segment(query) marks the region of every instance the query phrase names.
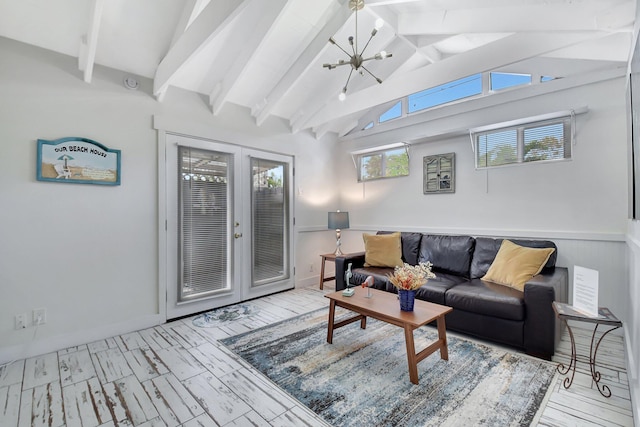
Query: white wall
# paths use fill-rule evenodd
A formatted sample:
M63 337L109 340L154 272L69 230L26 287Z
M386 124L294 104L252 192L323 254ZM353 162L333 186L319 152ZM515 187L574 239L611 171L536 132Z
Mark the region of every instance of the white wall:
M450 108L451 114L437 114L444 117L406 128L340 143L342 154L342 177L340 185L343 204L350 213L352 229L345 233L345 246L351 250L362 250L361 231L382 229L515 237L547 238L555 241L559 249L558 265L569 267L579 265L600 270L600 303L611 308L620 318L627 319L627 269L625 239L627 216L627 146L624 77L609 80L471 111L464 102ZM588 113L576 116L577 140L571 161L541 164L531 164L476 171L469 135L437 137L438 128L450 133L470 125L478 126L588 106ZM358 184L349 152L378 144L408 141L415 143L415 133L436 135L427 142L417 143L410 148L410 176ZM422 161L424 156L451 152L456 154L456 181L454 194L423 195Z
M296 198L296 244L305 250L296 253L296 265L300 263L298 282L311 282L317 274L322 246L331 232L311 232L326 222L326 211L335 209L332 152L336 139L328 137L318 141L306 133L292 135L281 120L271 119L261 128L256 127L248 111L229 104L217 118L212 115L205 99L196 94L170 89L163 104L151 97L151 81L142 78L139 91L126 90L122 84L124 73L96 66L91 84L84 83L75 59L0 38L0 191L0 362L70 346L161 323L158 290L158 201L157 132L154 128L154 118L160 118L176 129L212 129L239 144L276 151L295 156L296 185L302 189L302 195ZM113 187L36 182L36 139L59 139L68 136L87 137L122 152L122 185ZM34 308L47 308L47 324L36 329L14 330L14 314L31 312ZM311 263L316 265L316 273L308 272Z

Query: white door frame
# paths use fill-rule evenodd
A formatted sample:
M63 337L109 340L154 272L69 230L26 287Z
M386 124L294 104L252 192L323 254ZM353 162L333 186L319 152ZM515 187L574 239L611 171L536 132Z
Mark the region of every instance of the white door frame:
M180 317L287 289L291 289L295 287L294 266L294 162L294 156L253 149L226 142L217 142L211 139L183 136L158 129L158 276L159 284L158 309L161 316L165 319ZM177 152L177 140L195 141L197 148L215 151L228 152L232 148L240 151L239 161L235 162L238 167L234 167L234 183L242 188L249 188L248 177L239 176L250 156L268 159L276 159L289 162L289 184L288 188L289 206L289 249L288 258L290 274L289 279L251 290L251 246L243 243L243 239L249 239L251 215L250 209L242 209L240 205L247 202L245 196L249 191L242 191L243 197L234 197L234 214L241 212L242 218L237 218L234 222L240 222L240 226L234 231L244 235L239 239L234 239L233 260L248 260L244 262L234 262L233 279L242 285L235 287L234 292L223 298L212 298L197 306L193 303L185 303L182 310L170 310L168 306L176 300L175 294L171 301L168 294L175 291L177 260L177 246L170 237L171 227L177 230L177 219L172 211L176 209L177 195L170 191L170 180L177 180L177 158L172 155L171 150Z

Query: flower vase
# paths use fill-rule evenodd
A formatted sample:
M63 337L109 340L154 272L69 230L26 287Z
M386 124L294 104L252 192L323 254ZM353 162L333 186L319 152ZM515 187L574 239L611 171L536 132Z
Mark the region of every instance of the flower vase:
M414 309L415 294L416 290L407 290L399 289L398 292L400 303L400 307L401 311L413 311Z

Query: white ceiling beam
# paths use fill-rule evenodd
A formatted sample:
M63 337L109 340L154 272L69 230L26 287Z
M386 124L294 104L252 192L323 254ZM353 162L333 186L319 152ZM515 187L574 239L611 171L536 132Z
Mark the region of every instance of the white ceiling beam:
M563 34L551 33L531 33L515 34L461 54L453 56L441 61L385 81L382 85L376 85L350 95L345 102L331 100L316 114L307 116L304 124L298 124L299 128L316 127L324 123L355 113L366 110L372 106L387 102L473 74L487 71L534 57L585 41L606 35L606 33L591 32L587 33L572 32Z
M193 15L195 14L197 9L197 5L202 2L208 0L185 0L185 4L182 11L181 15L176 25L172 39L170 45L170 47L174 46L177 41L184 33L192 20Z
M209 3L177 41L160 63L156 71L153 93L160 101L172 82L183 68L185 68L190 59L196 55L209 43L223 31L249 4L249 0L240 1L234 0L216 0Z
M326 23L318 32L313 39L266 97L263 108L256 108L256 114L254 114L258 126L262 125L272 112L309 68L315 64L315 61L329 44L328 39L336 34L347 21L352 12L345 5L346 0L339 0L334 2L328 12L329 16Z
M315 135L316 140L320 140L329 130L329 125L330 124L326 123L316 128L313 128L312 131Z
M282 13L286 6L291 4L291 0L269 0L269 8L261 8L260 4L264 0L254 0L253 3L256 7L254 9L259 15L257 23L251 27L250 37L234 60L232 66L227 71L221 82L221 89L219 94L215 97L211 97L209 101L214 115L218 115L228 100L230 94L234 88L246 73L260 47L268 37L269 33L272 32L282 19Z
M83 78L86 83L91 83L97 48L98 38L103 9L105 2L104 0L93 0L91 10L91 15L88 32L85 39L81 40L80 53L78 58L79 62L79 69L84 72Z
M498 9L482 7L454 10L436 10L425 13L405 13L398 16L398 33L403 35L438 34L529 32L559 31L610 30L624 26L633 22L633 4L627 2L614 9L601 12L601 5L577 3L550 6L545 4L504 7Z
M339 137L342 137L346 135L358 126L358 121L356 120L352 120L342 127L338 134Z

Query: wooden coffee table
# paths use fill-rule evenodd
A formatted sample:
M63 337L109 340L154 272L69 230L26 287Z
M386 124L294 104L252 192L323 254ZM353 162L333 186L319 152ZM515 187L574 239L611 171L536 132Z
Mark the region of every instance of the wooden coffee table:
M349 297L343 296L341 290L324 296L330 299L327 342L331 344L334 330L359 320L361 329L366 329L366 318L370 317L404 328L410 381L414 384L418 384L418 374L417 363L436 351L440 350L441 359L448 360L448 351L445 324L445 315L453 310L452 308L415 299L414 311L410 312L401 311L397 295L388 292L371 289L372 298L366 298L367 290L357 287L353 296ZM416 353L413 331L418 328L435 320L437 321L438 339L420 352ZM336 306L343 307L360 315L337 322L334 320Z

